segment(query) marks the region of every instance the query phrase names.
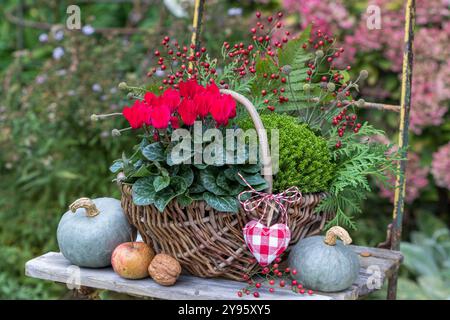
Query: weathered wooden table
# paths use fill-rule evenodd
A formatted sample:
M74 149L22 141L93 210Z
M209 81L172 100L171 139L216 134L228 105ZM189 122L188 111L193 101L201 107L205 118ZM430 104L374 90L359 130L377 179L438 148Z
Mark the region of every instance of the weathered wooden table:
M251 299L256 299L252 296L245 296L239 299L236 293L245 286L245 283L223 279L205 279L183 274L174 286L168 287L160 286L149 278L141 280L127 280L120 277L110 268L94 269L76 267L63 257L62 253L50 252L25 263L26 275L31 277L63 283L67 284L69 289L84 287L109 290L136 296L178 300L186 299L190 300ZM400 252L382 249L354 246L350 246L360 257L361 267L358 279L350 288L344 291L332 293L323 293L317 292L312 295L295 293L288 288L276 288L275 293L270 293L266 290L260 290L260 299L280 300L290 300L335 299L340 300L361 298L376 290L380 289L385 279L390 277L399 266L403 258Z

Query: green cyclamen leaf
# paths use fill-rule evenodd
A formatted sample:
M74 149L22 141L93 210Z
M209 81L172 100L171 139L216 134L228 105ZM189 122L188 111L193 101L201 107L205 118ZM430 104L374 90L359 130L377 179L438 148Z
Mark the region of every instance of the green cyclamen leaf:
M123 162L120 160L115 161L112 165L111 165L109 169L112 173L116 173L122 169L123 169Z
M183 166L178 174L178 176L182 177L185 180L187 187L191 186L194 180L194 173L192 169L188 166Z
M206 190L213 193L217 195L227 195L228 193L227 191L219 187L216 182L216 177L214 173L214 171L207 169L200 171L199 178L200 182Z
M207 192L206 191L203 195L204 200L213 208L221 212L230 212L237 213L239 209L238 204L238 203L235 197L227 196L218 196L214 194Z
M189 192L190 194L197 193L201 193L205 191L206 190L203 186L203 185L200 184L195 182L195 183L192 184L189 188Z
M168 176L157 176L153 182L153 186L154 186L156 192L160 191L169 186L170 182L170 177Z
M154 201L156 192L153 183L156 177L152 176L140 178L133 184L132 191L132 195L134 204L142 206L152 204Z
M258 173L259 174L248 175L250 174L240 173L247 182L249 184L253 186L256 185L260 185L266 183L265 179ZM242 179L238 179L238 181L241 185L246 186L246 184Z
M145 165L141 165L136 171L131 174L131 177L136 178L146 177L147 176L151 174Z
M165 159L164 150L160 142L156 142L146 146L142 149L142 153L148 160L153 161L164 161Z
M261 165L257 164L252 164L254 165L245 165L241 167L240 166L240 170L246 173L257 173L261 171Z
M184 179L176 176L171 179L169 187L166 188L156 193L155 197L154 202L155 207L161 212L163 212L168 203L173 199L178 196L184 193L187 188Z
M193 198L185 194L181 194L183 195L176 196L178 197L176 198L179 205L184 208L185 207L189 206L194 200Z

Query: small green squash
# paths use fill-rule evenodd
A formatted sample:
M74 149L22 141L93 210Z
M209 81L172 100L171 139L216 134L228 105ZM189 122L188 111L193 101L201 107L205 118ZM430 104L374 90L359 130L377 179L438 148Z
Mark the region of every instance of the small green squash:
M325 236L314 236L303 239L296 244L292 249L288 258L289 268L298 270L296 275L291 275L299 282L309 289L325 292L334 292L343 290L349 288L358 277L360 266L359 259L356 253L347 247L352 241L347 231L340 227L336 226L329 229ZM343 241L337 241L338 236Z
M136 233L133 228L128 222L124 214L119 200L111 198L98 198L92 200L88 198L80 198L69 206L69 211L64 214L59 223L57 231L57 240L61 252L71 263L81 267L86 267L97 268L109 266L111 263L111 255L115 248L122 243L129 241L134 241Z

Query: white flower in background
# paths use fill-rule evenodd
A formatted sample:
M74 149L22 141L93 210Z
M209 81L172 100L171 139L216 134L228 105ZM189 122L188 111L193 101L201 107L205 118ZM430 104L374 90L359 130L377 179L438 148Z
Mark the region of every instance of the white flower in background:
M94 32L95 34L95 28L90 25L86 25L82 27L82 33L88 36L93 34Z
M58 76L65 76L67 74L67 70L65 69L59 69L61 70L57 70L56 73Z
M52 54L54 59L57 60L61 59L62 57L63 55L64 57L65 52L63 48L61 47L57 47L53 50L53 54Z
M110 93L113 94L117 93L117 91L118 91L116 87L112 87L110 90Z
M165 73L163 70L159 69L157 69L155 73L156 76L158 77L162 77L166 74Z
M47 80L47 76L45 75L39 75L35 78L37 79L35 80L37 84L42 84Z
M236 8L232 8L228 9L228 16L241 16L243 11L243 9L242 8L234 7Z
M48 34L44 33L43 33L39 35L39 38L38 38L41 43L45 43L48 42L49 36L48 38Z
M175 17L179 18L183 18L188 16L188 14L186 10L186 6L189 6L189 4L193 5L193 1L179 0L164 0L163 2L166 7Z
M92 90L95 92L101 92L102 90L102 88L100 84L96 83L92 85Z
M54 34L54 39L58 41L61 41L64 37L64 31L62 30L57 30Z

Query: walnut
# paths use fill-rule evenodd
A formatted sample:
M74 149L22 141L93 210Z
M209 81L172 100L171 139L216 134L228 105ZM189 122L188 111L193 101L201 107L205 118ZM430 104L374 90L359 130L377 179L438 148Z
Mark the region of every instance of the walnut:
M160 285L169 286L174 284L179 276L181 272L181 266L179 262L174 258L169 255L160 253L156 255L153 259L149 266L148 270L150 275L153 279L155 281Z

